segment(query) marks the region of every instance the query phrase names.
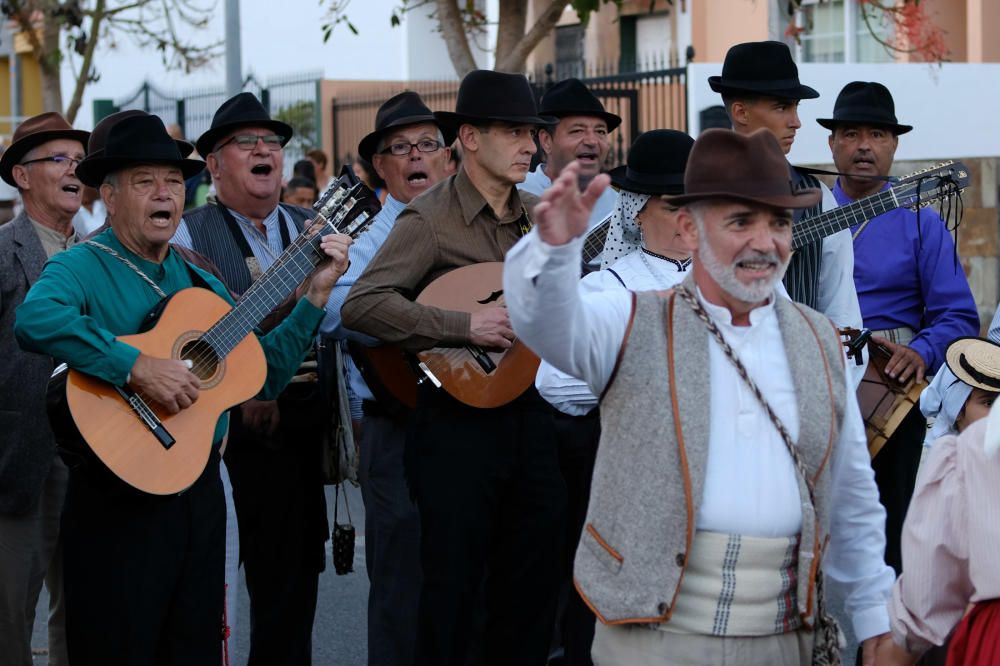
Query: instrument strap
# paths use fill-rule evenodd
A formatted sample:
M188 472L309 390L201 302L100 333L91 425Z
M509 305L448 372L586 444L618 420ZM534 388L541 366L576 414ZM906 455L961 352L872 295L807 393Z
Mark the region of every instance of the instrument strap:
M166 298L167 294L147 275L137 266L131 261L113 249L94 240L87 240L85 243L101 250L116 258L133 271L145 282L149 285L160 298Z

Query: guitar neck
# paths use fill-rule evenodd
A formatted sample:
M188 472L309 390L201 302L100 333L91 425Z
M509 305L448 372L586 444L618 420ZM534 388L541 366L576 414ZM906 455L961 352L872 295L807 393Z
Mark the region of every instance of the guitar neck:
M251 286L239 299L233 308L205 333L203 338L222 358L234 348L324 260L325 255L320 249L322 236L339 232L343 218L350 212L350 202L330 221L322 213L317 214L317 222L307 231L299 235L282 254ZM366 227L367 215L363 214L350 223L349 228L344 230L353 237Z
M588 232L585 237L583 248L582 260L584 264L588 264L601 255L606 241L610 226L610 215Z
M889 189L842 206L837 207L813 217L805 218L795 223L793 229L792 250L798 249L805 245L822 239L835 233L898 208L900 205L892 187Z

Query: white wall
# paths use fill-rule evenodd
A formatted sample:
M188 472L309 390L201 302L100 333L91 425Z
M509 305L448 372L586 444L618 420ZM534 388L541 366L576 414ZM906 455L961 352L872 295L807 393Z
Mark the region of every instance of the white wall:
M1000 157L1000 118L997 113L1000 103L1000 64L955 64L936 66L921 64L799 64L799 77L801 82L816 89L821 97L803 101L798 109L802 124L788 159L797 164L831 163L828 141L829 132L814 121L817 117L831 118L834 102L842 87L852 81L878 81L887 86L893 94L898 122L915 126L913 131L901 137L896 155L896 160L936 160L959 157ZM721 97L710 89L707 82L709 76L721 74L722 64L699 63L690 65L688 72L689 127L693 136L698 134L698 112L705 107L721 104Z

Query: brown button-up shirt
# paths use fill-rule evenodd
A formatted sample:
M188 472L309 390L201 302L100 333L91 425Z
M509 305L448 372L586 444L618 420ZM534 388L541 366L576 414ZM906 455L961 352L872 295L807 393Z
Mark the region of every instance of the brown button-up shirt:
M507 203L508 214L499 219L462 168L456 175L445 180L412 201L399 216L388 238L350 291L341 311L343 323L349 328L414 351L440 346L454 346L470 342L470 313L421 305L413 301L425 286L448 271L471 264L503 261L505 254L530 227L529 211L538 199L513 187Z

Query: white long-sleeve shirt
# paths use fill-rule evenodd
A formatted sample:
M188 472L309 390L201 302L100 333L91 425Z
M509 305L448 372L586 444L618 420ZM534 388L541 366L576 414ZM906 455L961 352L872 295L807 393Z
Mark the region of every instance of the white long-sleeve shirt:
M793 463L772 423L713 339L710 343L710 399L713 404L704 489L696 522L696 529L768 537L790 536L801 530L801 506ZM533 230L508 253L505 266L504 292L515 333L552 366L586 382L591 392L600 396L611 376L631 313L631 295L623 289L586 294L576 279L582 242L579 238L560 247L546 245ZM831 588L840 586L855 632L861 640L889 630L886 606L895 575L884 562L884 510L879 503L863 427L852 386L845 381L845 411L831 471L831 540L823 565ZM799 429L796 398L773 304L753 310L748 327L733 327L727 310L705 303L709 312L795 439Z

